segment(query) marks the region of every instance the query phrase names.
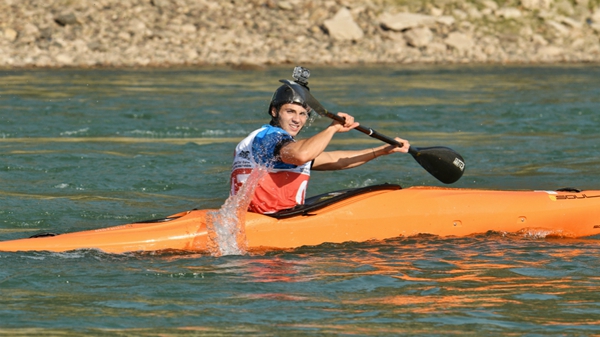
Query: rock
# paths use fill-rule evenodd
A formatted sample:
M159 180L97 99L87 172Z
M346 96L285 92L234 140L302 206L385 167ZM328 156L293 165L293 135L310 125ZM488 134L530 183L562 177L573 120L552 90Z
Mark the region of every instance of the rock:
M408 45L419 48L425 46L431 42L433 38L433 33L429 28L425 27L417 27L419 28L409 29L404 33L404 37Z
M485 8L481 10L481 14L484 16L488 17L488 20L492 20L496 17L493 16L494 11L491 9L489 8Z
M434 25L436 21L436 17L428 15L409 13L400 13L393 15L387 13L383 13L379 18L380 25L384 28L395 31L403 31L407 29L421 27L429 27Z
M570 30L564 25L560 23L553 20L547 20L546 23L549 26L557 33L561 36L566 36L569 34Z
M552 0L521 0L521 5L526 9L531 11L544 9L545 10L549 9L552 2Z
M16 41L18 34L14 29L10 28L5 28L3 34L6 40L7 40L10 42Z
M483 15L476 7L470 7L467 11L468 16L473 19L480 19L484 16Z
M522 16L522 12L517 8L511 7L505 7L499 9L495 11L496 16L507 19L516 19L521 17Z
M569 26L573 28L581 29L583 27L583 23L575 20L569 17L560 16L556 18L559 22Z
M150 0L151 5L162 8L167 8L171 5L170 4L169 0Z
M468 53L473 47L474 43L473 39L469 36L459 32L451 32L448 36L444 41L445 44L451 47L457 51L462 54Z
M181 26L181 32L187 34L192 34L196 32L197 30L196 26L192 24L185 24Z
M23 29L18 33L19 41L20 43L27 44L32 43L36 41L39 35L39 30L36 25L28 22L23 26Z
M53 33L53 29L50 27L45 27L47 28L40 29L40 31L39 38L43 40L51 40L52 35Z
M63 26L70 25L74 25L79 24L79 23L76 16L71 12L66 12L60 14L55 17L54 16L54 21L59 25L65 27Z
M124 41L130 41L131 39L131 35L130 33L125 31L122 31L117 34L118 38L119 38Z
M498 5L495 1L491 0L485 0L481 1L481 3L484 7L493 11L497 10L498 9Z
M37 37L38 36L40 32L38 27L34 24L28 22L28 23L25 24L23 29L22 31L22 35L27 36L33 36Z
M88 49L92 50L93 51L106 51L106 49L100 42L96 41L92 41L87 44Z
M64 66L71 66L73 62L73 57L69 55L62 53L55 56L55 59L58 64Z
M586 44L586 41L582 38L576 38L571 44L570 48L575 49L577 49L582 50Z
M550 59L555 58L558 56L562 55L564 51L562 48L555 46L544 46L539 49L536 55L542 59Z
M569 0L562 0L557 2L556 1L555 8L558 13L570 16L574 15L575 10L574 10L573 6Z
M591 16L591 18L594 23L600 23L600 9L599 7Z
M332 19L325 20L324 25L328 33L333 39L338 41L359 40L363 37L364 34L362 30L356 23L353 18L351 13L346 7L340 9Z
M47 55L40 55L36 60L34 64L35 64L36 67L49 67L53 65L52 59Z
M435 7L431 7L430 10L430 14L434 16L442 16L444 12L442 9Z
M436 18L436 22L449 27L450 26L452 26L455 22L456 20L451 16L440 16Z
M293 5L290 2L286 1L278 1L277 5L279 9L286 10L292 10L294 9Z
M464 20L467 19L468 15L466 12L460 9L454 9L452 13L452 14L460 20Z
M542 36L538 34L533 34L530 41L537 45L545 46L548 45L548 41Z
M426 47L427 52L431 54L444 54L447 50L447 45L443 43L435 42L431 42L433 43L429 43Z
M134 34L145 35L147 28L145 23L140 20L136 18L135 18L128 22L127 31L130 33Z

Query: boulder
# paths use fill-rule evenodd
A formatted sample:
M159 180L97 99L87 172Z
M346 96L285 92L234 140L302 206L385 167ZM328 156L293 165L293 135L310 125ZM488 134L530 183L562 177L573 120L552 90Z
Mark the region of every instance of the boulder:
M563 54L564 50L561 48L557 46L545 46L538 49L537 56L545 60L549 59L553 59Z
M180 29L182 33L189 34L191 34L196 33L197 29L195 25L191 24L183 24Z
M429 28L425 27L417 27L419 28L409 29L404 33L404 37L408 45L418 48L423 47L430 43L433 38L433 33Z
M450 16L440 16L436 18L436 22L445 26L452 26L455 22L456 21L454 17Z
M54 17L54 21L59 25L65 27L63 26L70 25L74 25L79 24L79 22L76 17L74 13L70 12L64 12Z
M504 7L499 9L495 11L496 16L507 19L516 19L521 17L522 16L522 12L517 8L513 7Z
M591 16L591 18L594 23L600 23L600 9L599 7Z
M70 55L63 53L62 53L55 56L55 61L60 65L65 66L69 66L73 65L73 57Z
M553 20L547 20L546 23L549 26L559 35L562 36L566 36L568 35L570 31L569 28L564 25L563 24Z
M495 1L491 0L484 0L480 2L485 8L490 9L493 11L497 10L498 9L498 5Z
M36 41L39 36L40 32L37 26L31 23L27 22L20 31L17 35L19 38L19 42L27 44Z
M325 20L324 25L329 35L334 39L338 41L356 40L360 40L364 34L362 30L354 20L351 13L346 7L340 9L332 19Z
M554 4L555 10L559 13L571 16L575 13L575 11L572 4L569 0L562 0L558 1Z
M458 32L451 32L448 36L444 41L444 43L454 49L463 54L469 52L474 47L474 43L473 39L469 36L465 34Z
M429 27L434 26L436 21L436 17L428 15L413 13L409 13L405 12L403 13L399 13L394 15L385 13L379 16L379 22L381 26L385 29L396 31L402 31L413 28L422 27Z
M545 10L549 9L552 2L552 0L521 0L521 6L526 9L531 11L536 10Z
M294 9L294 7L290 2L286 1L278 1L277 4L278 8L284 10L290 10L290 11Z
M558 16L556 19L561 23L571 27L571 28L575 28L580 29L583 27L583 23L579 21L573 19L569 17L562 16Z
M447 50L447 45L443 43L435 42L430 42L426 47L427 52L431 54L438 54L443 55Z
M15 41L18 35L18 34L14 29L10 28L5 28L3 34L6 40L7 40L10 42L11 42Z

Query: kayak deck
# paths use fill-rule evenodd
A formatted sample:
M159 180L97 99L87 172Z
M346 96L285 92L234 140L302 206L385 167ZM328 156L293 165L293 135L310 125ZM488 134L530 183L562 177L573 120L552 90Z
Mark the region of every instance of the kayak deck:
M512 233L527 232L564 237L586 237L600 234L600 191L509 191L483 190L437 187L414 187L401 189L396 184L365 188L359 193L354 190L339 191L320 196L324 201L307 202L307 206L270 216L248 212L245 217L247 243L249 250L294 248L307 245L318 245L326 242L339 243L351 241L358 242L424 234L443 236L464 236L492 231ZM81 249L96 249L109 253L173 250L206 252L208 245L206 215L210 210L194 210L176 214L163 219L46 237L30 238L0 242L0 251L52 251L57 252Z

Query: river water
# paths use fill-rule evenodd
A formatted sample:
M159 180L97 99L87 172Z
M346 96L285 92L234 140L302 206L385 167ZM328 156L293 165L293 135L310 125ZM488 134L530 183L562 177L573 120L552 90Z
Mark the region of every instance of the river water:
M562 239L486 233L465 238L413 237L361 243L330 244L257 254L214 257L204 254L105 254L97 251L0 253L0 335L199 335L204 334L321 335L600 335L600 243L597 238ZM202 69L115 70L24 70L0 72L0 241L24 237L41 232L67 232L105 227L164 216L193 208L219 208L227 198L229 170L235 143L269 119L265 108L280 78L290 78L292 67L275 67L262 70ZM565 187L599 190L600 154L600 67L594 65L560 66L426 66L312 68L311 92L328 110L350 112L363 124L389 136L402 136L418 147L441 145L458 150L467 161L466 173L455 187L507 189L554 189ZM314 172L308 195L387 182L404 186L441 185L409 157L396 154L345 172ZM357 132L337 135L329 149L373 147L379 143ZM312 135L329 123L318 118L299 137Z

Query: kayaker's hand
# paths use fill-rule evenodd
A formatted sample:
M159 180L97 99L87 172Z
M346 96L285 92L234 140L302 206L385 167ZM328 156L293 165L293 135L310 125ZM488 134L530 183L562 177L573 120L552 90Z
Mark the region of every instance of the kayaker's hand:
M407 153L410 147L410 143L407 140L397 137L394 139L398 142L403 144L403 146L402 147L398 147L390 145L386 146L382 151L384 155L385 155L393 153Z
M354 121L354 117L346 113L340 112L338 112L338 116L343 117L345 120L344 124L341 123L337 121L333 121L331 125L332 126L337 127L337 131L335 132L347 132L355 128L359 125L359 123Z
M403 146L401 147L396 147L394 148L394 152L408 153L409 147L410 149L410 144L408 140L405 140L398 137L396 137L395 140L403 144Z

